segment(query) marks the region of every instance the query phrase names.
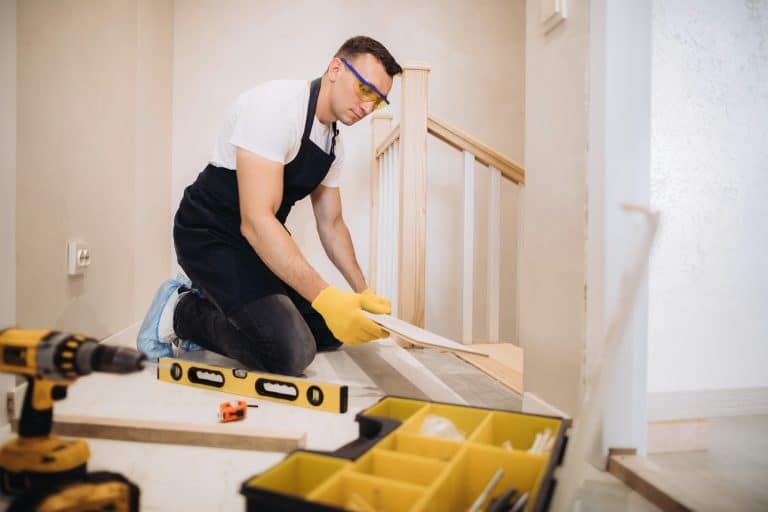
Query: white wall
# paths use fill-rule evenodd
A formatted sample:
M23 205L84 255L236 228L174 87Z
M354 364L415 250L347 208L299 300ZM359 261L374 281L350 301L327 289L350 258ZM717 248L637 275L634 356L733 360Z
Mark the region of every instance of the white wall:
M186 185L191 183L207 162L216 135L237 95L262 81L283 78L309 79L321 75L334 52L346 38L358 34L370 35L385 44L399 62L418 61L430 63L430 111L518 161L523 161L523 83L524 3L520 0L477 3L454 1L365 3L331 2L285 2L274 0L259 2L176 2L175 10L172 210L176 208ZM447 336L458 337L460 292L461 218L461 154L430 141L429 173L426 325ZM341 127L347 154L341 189L346 221L350 228L361 267L366 272L369 260L369 216L370 122L366 120L353 127ZM297 205L288 222L289 228L313 267L336 286L346 286L341 276L325 257L316 234L308 200ZM515 265L514 218L505 220L504 270L502 338L511 339L514 332L514 271ZM391 95L397 119L400 89L398 78ZM515 191L505 185L505 208L515 201ZM485 327L479 316L477 336L483 337Z
M0 255L0 328L16 323L16 231L15 226L16 210L16 0L0 0L0 113L0 189Z
M624 280L646 235L648 227L641 214L625 212L620 205L626 203L648 207L649 201L650 133L651 10L649 3L632 0L592 0L590 4L589 85L589 131L587 185L588 197L586 309L586 340L585 379L600 370L610 368L602 412L602 442L596 444L593 462L602 466L609 446L631 446L644 453L647 435L646 399L647 307L647 278L644 274L633 303L621 306L631 308L627 324L612 342L622 344L608 368L602 356L602 345L611 322L618 312L619 302L628 291Z
M523 195L524 208L519 273L520 344L526 352L525 389L569 414L574 414L581 387L581 368L584 354L585 310L585 269L587 121L586 103L589 27L588 2L575 0L570 2L568 19L546 35L539 22L539 0L528 0L526 34L525 166L527 179Z
M768 200L768 1L737 1L657 0L653 1L652 156L651 193L653 206L661 211L664 219L650 273L648 390L652 392L768 387Z

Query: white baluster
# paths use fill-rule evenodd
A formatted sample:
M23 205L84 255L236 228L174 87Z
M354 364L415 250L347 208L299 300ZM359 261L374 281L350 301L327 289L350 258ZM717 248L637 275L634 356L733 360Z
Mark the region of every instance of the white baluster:
M489 165L490 176L488 204L488 219L487 223L488 227L487 292L488 337L491 342L499 341L500 282L501 222L501 171Z
M386 168L386 153L378 157L378 190L377 235L376 257L377 267L375 288L378 293L381 293L384 287L385 278L384 273L385 264L384 255L384 247L386 236L386 226L385 222L386 212L385 194L386 184L384 179Z
M392 252L393 240L393 224L397 221L396 212L393 206L393 175L395 171L394 151L391 145L387 152L388 163L386 183L387 181L387 195L386 199L387 209L387 223L386 230L387 234L386 253L385 257L387 262L386 279L386 285L387 295L391 295L393 287L392 283L393 279L393 256Z
M393 154L394 162L392 176L393 174L392 192L393 190L393 200L392 209L395 214L392 226L392 245L391 249L392 259L392 291L390 296L392 303L392 314L396 316L397 312L399 289L399 247L400 233L399 216L401 208L400 199L400 166L399 162L400 152L400 140L397 140L393 146Z
M475 156L471 153L464 150L464 173L463 208L463 243L462 280L462 333L461 340L463 344L470 344L473 340L473 308L474 276L474 205L475 185Z
M386 151L381 156L381 197L381 234L379 237L379 269L380 275L378 293L387 293L387 271L386 248L389 237L389 227L387 223L387 217L389 210L389 204L387 197L389 184L387 182L387 169L389 169L389 156Z

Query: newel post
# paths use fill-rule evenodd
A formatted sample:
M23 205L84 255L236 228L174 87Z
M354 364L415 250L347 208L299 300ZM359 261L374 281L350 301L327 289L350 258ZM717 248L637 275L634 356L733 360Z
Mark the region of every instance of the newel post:
M400 162L399 269L399 284L398 317L417 326L424 327L425 291L426 215L426 182L427 164L426 157L428 86L428 77L430 69L428 65L414 63L403 66L402 87Z

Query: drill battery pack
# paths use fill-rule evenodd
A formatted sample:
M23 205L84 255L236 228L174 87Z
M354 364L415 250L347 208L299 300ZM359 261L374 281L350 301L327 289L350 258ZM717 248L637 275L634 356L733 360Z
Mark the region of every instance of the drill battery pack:
M81 439L65 439L52 434L44 438L16 438L6 443L0 452L0 488L5 495L16 495L24 493L31 486L50 485L81 479L86 476L87 461L90 453L87 443Z
M98 511L121 512L138 512L139 508L140 491L138 487L120 474L109 472L95 472L86 474L81 478L68 482L60 481L56 483L38 485L30 488L23 494L14 499L6 512L52 512L65 510L69 512L89 512Z

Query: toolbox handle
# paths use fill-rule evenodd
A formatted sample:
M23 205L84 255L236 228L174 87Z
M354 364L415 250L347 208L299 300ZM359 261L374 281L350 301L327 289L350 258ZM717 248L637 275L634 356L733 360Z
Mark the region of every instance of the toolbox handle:
M363 455L383 438L395 430L401 425L401 421L396 419L383 417L358 414L355 419L359 424L359 438L335 450L331 455L335 457L354 460Z

